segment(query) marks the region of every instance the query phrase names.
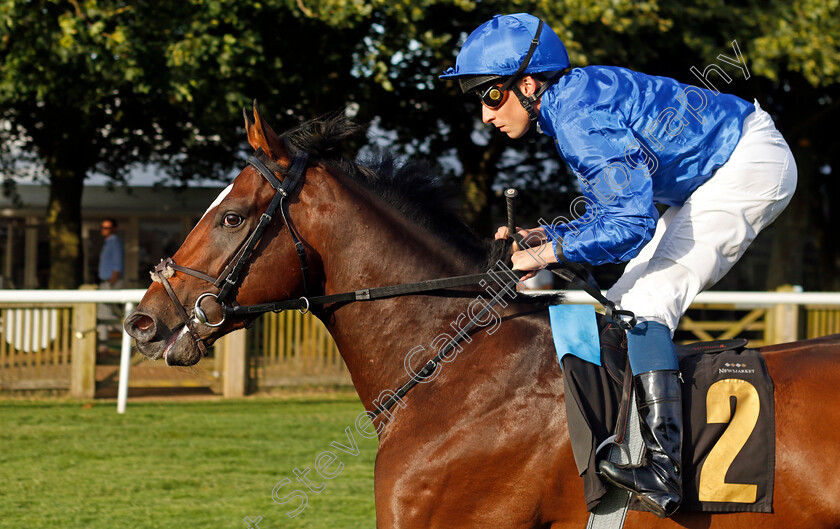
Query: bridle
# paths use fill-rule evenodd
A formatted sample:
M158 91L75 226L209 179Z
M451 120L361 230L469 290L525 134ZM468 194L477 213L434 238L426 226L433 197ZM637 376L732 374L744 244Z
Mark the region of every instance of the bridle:
M369 301L471 285L485 285L494 280L500 288L482 310L471 319L452 340L427 362L421 370L393 392L390 397L371 414L371 420L393 406L398 398L402 397L419 382L431 376L446 356L501 298L504 292L510 290L525 273L508 269L503 265L500 271L489 270L485 273L460 276L387 286L368 288L350 292L309 297L308 268L304 247L290 219L286 200L302 181L308 161L308 153L298 151L287 170L269 159L263 161L264 153L259 149L247 161L277 192L248 238L236 252L218 277L176 264L172 258L167 257L159 263L151 274L154 280L161 283L175 306L186 328L203 356L207 356L207 346L194 327L198 323L214 328L221 326L229 315L246 316L295 309L306 312L313 306L348 302ZM247 306L236 306L225 304L231 292L239 285L242 271L278 209L292 237L300 263L304 292L304 297ZM563 268L551 270L556 275L588 293L604 306L607 319L614 321L625 330L633 327L636 321L632 312L620 309L601 294L589 272L573 263L564 261ZM206 281L219 289L218 293L206 292L196 298L192 319L168 281L178 271ZM200 305L205 297L214 297L222 310L222 318L217 322L210 322ZM282 183L268 166L275 167L279 173L286 173Z
M275 189L275 194L256 226L245 241L234 254L217 278L196 270L176 264L171 257L165 258L156 266L151 274L153 280L162 284L175 307L185 327L195 342L203 357L208 355L207 346L194 327L198 323L214 328L221 326L224 322L230 309L226 303L231 293L239 284L242 278L242 272L267 227L274 217L278 209L291 235L300 263L305 296L309 293L308 280L308 266L304 247L293 225L289 220L287 199L295 190L302 181L308 161L308 153L300 151L295 155L287 171L277 164L265 158L261 148L246 161ZM169 282L176 270L211 283L219 292L206 292L197 297L191 318ZM222 318L217 322L210 322L201 306L202 299L213 296L222 309ZM279 173L286 173L282 182L267 165L276 166Z

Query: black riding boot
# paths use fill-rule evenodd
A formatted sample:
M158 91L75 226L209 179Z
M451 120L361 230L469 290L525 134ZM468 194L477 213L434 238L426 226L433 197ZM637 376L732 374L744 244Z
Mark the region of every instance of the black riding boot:
M602 460L599 465L599 471L608 482L635 494L648 510L663 518L672 515L679 507L682 497L681 467L682 427L682 412L680 378L679 371L669 370L647 372L633 378L642 438L646 449L645 456L640 466L634 467Z

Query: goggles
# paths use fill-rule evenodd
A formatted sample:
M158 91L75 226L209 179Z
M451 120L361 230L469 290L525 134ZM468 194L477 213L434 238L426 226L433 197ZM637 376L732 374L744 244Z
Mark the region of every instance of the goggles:
M498 84L500 85L493 85L482 91L476 91L477 94L482 104L492 110L496 110L503 105L507 98L508 90L504 85Z

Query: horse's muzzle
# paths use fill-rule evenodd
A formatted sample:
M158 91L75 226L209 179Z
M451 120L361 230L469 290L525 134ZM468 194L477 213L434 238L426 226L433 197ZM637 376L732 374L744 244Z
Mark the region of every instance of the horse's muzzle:
M168 366L187 366L196 364L202 357L201 350L184 324L170 330L153 316L144 313L140 311L135 311L126 318L124 325L127 333L135 339L137 348L143 355L152 360L163 358Z

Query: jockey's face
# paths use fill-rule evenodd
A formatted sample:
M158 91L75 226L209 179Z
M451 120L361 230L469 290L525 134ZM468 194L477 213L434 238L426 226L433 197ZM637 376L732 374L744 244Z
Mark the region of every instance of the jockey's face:
M528 113L522 106L515 94L511 93L506 95L504 102L496 110L482 104L482 121L486 124L492 124L511 138L520 138L530 129L530 122ZM532 95L539 86L537 81L531 76L526 76L519 80L517 84L523 95L528 96ZM534 108L539 112L539 101L534 103Z

